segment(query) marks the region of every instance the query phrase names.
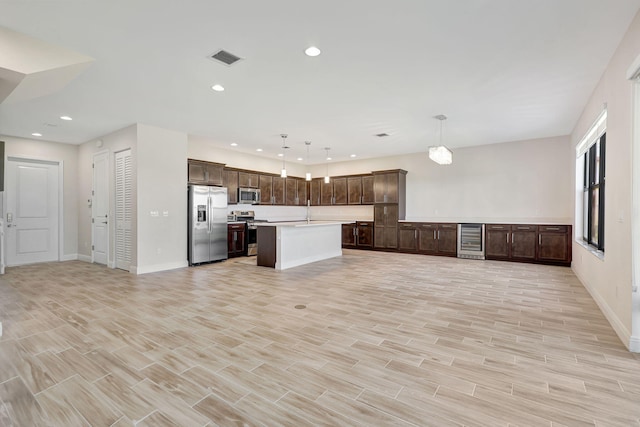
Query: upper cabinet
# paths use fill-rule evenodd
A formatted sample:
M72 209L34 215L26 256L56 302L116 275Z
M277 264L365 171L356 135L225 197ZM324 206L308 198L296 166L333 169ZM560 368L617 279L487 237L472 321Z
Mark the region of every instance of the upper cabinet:
M315 178L310 182L309 189L309 198L311 206L321 206L321 191L323 183L323 178Z
M202 185L223 186L224 164L215 163L197 160L188 159L188 183Z
M223 178L223 186L227 188L228 204L238 204L238 192L239 184L238 180L239 178L239 174L237 170L229 169L225 169Z
M400 220L404 218L405 204L406 171L398 170L381 171L366 174L332 177L329 183L325 183L323 178L315 178L309 182L302 178L294 177L282 178L273 174L241 169L227 168L223 164L192 159L188 159L188 183L193 184L223 186L228 188L228 204L238 204L238 188L252 188L261 189L260 204L271 205L304 206L308 203L312 206L355 205L367 205L377 203L397 203Z
M375 199L374 194L374 175L364 175L361 177L362 183L362 199L361 204L374 204Z
M302 206L307 204L307 184L305 180L299 178L289 177L285 179L285 204L289 206Z
M259 174L248 171L238 171L238 183L239 187L244 188L259 188Z
M391 171L381 171L373 172L374 180L374 203L401 203L403 202L406 185L406 176L407 172L403 170L393 170Z

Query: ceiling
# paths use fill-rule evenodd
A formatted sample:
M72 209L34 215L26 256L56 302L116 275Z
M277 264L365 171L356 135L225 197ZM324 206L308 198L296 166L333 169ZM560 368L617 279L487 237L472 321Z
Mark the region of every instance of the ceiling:
M455 152L456 148L569 134L619 42L640 7L640 0L397 0L254 1L60 0L34 1L0 0L0 26L94 60L61 89L27 99L6 99L0 106L0 134L30 138L33 132L42 133L41 139L73 144L87 142L137 122L187 133L231 149L274 158L281 150L281 133L287 133L287 159L306 158L305 140L311 141L309 163L324 162L326 146L334 160L377 157L420 152L441 140ZM227 67L207 57L222 48L244 59ZM321 56L307 57L303 51L313 44L322 50ZM438 114L448 115L442 135L439 130ZM7 69L7 58L0 51L0 70ZM210 90L215 83L225 86L223 93ZM73 121L59 120L62 115L71 116Z

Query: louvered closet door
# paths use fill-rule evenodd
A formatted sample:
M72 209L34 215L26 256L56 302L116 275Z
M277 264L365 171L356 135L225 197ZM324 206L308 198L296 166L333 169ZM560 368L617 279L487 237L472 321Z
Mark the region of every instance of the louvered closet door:
M115 216L116 224L115 247L115 266L117 268L129 271L132 258L132 232L133 210L133 172L131 150L126 150L115 154Z

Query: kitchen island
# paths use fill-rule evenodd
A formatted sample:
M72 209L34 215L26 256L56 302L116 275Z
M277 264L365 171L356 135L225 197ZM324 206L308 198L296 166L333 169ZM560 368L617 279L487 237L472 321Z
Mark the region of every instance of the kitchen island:
M275 268L277 270L282 270L342 255L342 224L350 222L346 221L299 221L297 222L262 223L257 223L257 238L258 244L257 265Z

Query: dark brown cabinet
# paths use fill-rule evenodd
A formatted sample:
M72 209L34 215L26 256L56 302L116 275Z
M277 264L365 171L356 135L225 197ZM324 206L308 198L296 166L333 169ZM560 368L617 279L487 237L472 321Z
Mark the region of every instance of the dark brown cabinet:
M225 169L223 177L223 186L227 188L228 204L238 204L238 187L239 189L238 180L238 171L230 169Z
M361 177L362 183L362 197L361 204L374 204L374 179L373 175L365 175Z
M398 249L398 228L399 212L397 204L376 204L374 207L374 248L379 249Z
M357 245L357 226L355 222L351 224L342 224L342 248L355 248Z
M292 206L302 206L307 204L307 193L306 189L307 185L305 180L297 178L289 177L285 179L285 205Z
M347 190L347 177L337 177L332 179L333 191L333 196L332 205L346 205L348 197Z
M347 188L346 192L347 196L347 204L349 205L374 204L374 194L373 190L374 186L374 180L373 175L364 175L362 176L351 176L347 177Z
M571 225L538 225L516 224L487 224L485 233L486 251L485 255L486 259L502 260L526 262L536 262L548 264L571 265Z
M401 203L403 202L406 185L406 171L400 170L393 171L385 171L373 172L374 184L373 188L374 194L374 203Z
M352 205L357 205L361 204L362 200L362 177L359 176L347 177L347 204Z
M259 174L246 171L238 171L238 181L239 187L244 188L259 188Z
M285 178L277 177L272 177L272 204L277 205L285 205Z
M228 224L228 255L230 258L233 257L242 256L246 254L246 224L242 223L243 224Z
M223 186L223 180L224 164L188 159L188 182L192 184L202 185Z
M485 231L486 235L485 239L486 247L485 259L489 259L523 261L536 261L536 253L537 225L488 224Z
M330 180L329 184L323 181L325 180L321 180L320 191L320 205L324 206L328 206L332 205L333 197L333 184Z
M374 227L372 221L360 221L350 224L342 224L342 247L347 248L372 249L373 245Z
M374 223L370 221L358 221L356 224L357 228L356 232L357 238L357 248L373 248L374 238Z
M266 175L259 175L260 200L260 204L269 205L284 205L285 201L285 178Z
M260 200L260 204L267 205L272 204L272 197L273 183L272 176L260 175L259 178Z
M309 184L309 198L311 206L321 206L321 190L323 183L323 178L314 178Z
M511 258L515 260L532 261L536 260L536 248L537 226L533 225L511 225Z
M432 255L457 256L457 224L443 223L405 223L401 222L398 226L398 250L405 252L410 252Z
M551 263L570 264L571 258L571 226L542 225L538 227L538 260L547 263Z

